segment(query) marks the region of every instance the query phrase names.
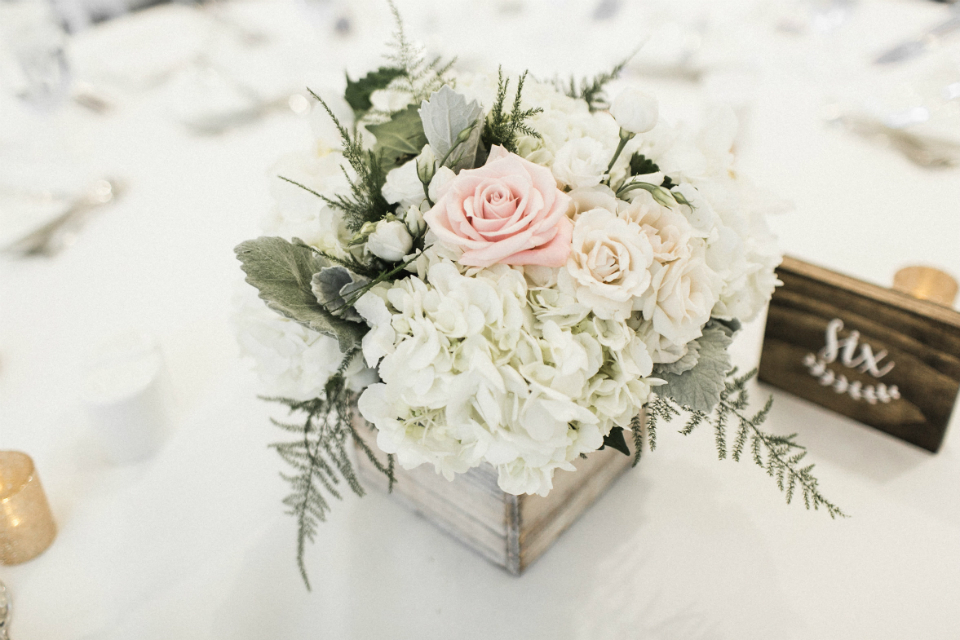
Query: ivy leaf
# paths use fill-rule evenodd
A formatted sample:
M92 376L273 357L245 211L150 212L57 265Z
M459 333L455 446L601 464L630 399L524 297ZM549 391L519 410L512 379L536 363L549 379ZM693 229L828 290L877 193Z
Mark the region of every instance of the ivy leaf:
M445 85L438 91L433 93L428 101L423 101L418 112L420 116L426 138L437 158L445 158L459 143L461 147L453 155L463 159L458 163L451 163L456 166L462 163L472 167L476 154L476 150L480 135L480 127L474 127L482 112L482 108L475 100L468 103L463 95L452 90L449 85ZM467 139L461 142L461 134L473 126L473 128Z
M367 130L375 136L377 140L376 149L382 152L385 167L396 165L399 158L406 155L415 156L419 154L427 143L427 139L424 133L424 129L416 105L410 105L405 109L393 115L389 121L374 125L366 125Z
M386 88L392 80L404 73L401 69L390 67L382 67L375 71L371 71L358 81L351 80L348 74L346 78L347 82L344 98L353 110L358 119L365 113L372 107L370 96L374 91Z
M301 244L293 244L280 237L262 237L239 244L234 250L247 276L246 281L259 290L259 297L266 302L267 306L283 316L295 321L308 328L337 339L342 352L346 353L358 346L365 331L364 325L335 317L320 304L311 287L313 275L329 265L329 261Z
M732 341L727 329L711 322L704 328L702 336L696 340L698 353L698 360L695 367L680 374L670 373L660 366L656 367L653 375L664 380L667 384L657 387L657 393L695 411L710 413L720 401L720 394L724 388L726 375L732 368L728 348Z
M603 444L604 445L599 448L602 449L608 446L630 457L631 453L625 441L622 427L613 427L608 435L604 437Z
M630 172L630 176L643 175L659 172L660 168L654 161L639 153L634 153L629 162ZM669 190L673 188L676 184L669 176L665 176L663 182L659 185Z
M629 163L631 176L639 175L643 175L660 172L660 168L654 161L639 153L634 153L630 159Z

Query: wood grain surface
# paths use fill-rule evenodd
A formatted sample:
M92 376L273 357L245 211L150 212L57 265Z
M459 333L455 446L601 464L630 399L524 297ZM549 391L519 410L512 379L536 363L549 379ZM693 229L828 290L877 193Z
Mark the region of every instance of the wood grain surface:
M429 464L411 470L396 469L397 482L392 491L393 497L485 558L517 576L547 550L556 540L632 463L632 458L610 447L574 461L577 472L557 471L554 476L554 487L548 496L527 495L513 496L498 489L496 468L486 463L448 481ZM386 492L388 484L386 477L373 466L362 452L358 451L357 462L362 482L367 487L374 486ZM357 431L375 450L375 431L357 414L355 424Z
M960 388L960 313L949 308L854 279L787 256L776 272L784 284L776 290L770 303L758 379L935 453L940 447ZM851 339L851 332L859 332L856 349L848 363L862 361L864 344L878 361L871 370L867 361L847 367L842 356L831 362L822 362L828 340L828 325L838 318L844 325L836 335L840 340ZM858 399L831 379L843 376L849 384L860 383L860 388L896 388L900 397L872 403L865 397ZM810 361L816 355L830 372L830 379L812 374Z

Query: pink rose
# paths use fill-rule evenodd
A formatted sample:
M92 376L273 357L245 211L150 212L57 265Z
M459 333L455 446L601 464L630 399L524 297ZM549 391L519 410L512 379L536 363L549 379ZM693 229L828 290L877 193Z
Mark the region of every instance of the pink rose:
M458 261L465 266L486 267L499 263L511 265L536 265L559 268L565 264L571 249L572 224L566 213L571 198L558 189L551 171L496 146L492 149L486 164L481 168L462 171L441 189L439 200L423 217L440 241L465 249Z

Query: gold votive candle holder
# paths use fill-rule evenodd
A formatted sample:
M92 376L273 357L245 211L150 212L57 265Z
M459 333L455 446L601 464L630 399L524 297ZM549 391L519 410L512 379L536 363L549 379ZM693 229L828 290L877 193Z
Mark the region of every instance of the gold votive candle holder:
M11 565L25 562L37 556L47 549L56 537L57 529L32 459L24 453L13 451L0 451L0 564Z
M927 300L949 307L953 304L958 292L958 283L952 276L938 269L924 266L909 266L901 269L894 275L893 289L913 296L920 299Z

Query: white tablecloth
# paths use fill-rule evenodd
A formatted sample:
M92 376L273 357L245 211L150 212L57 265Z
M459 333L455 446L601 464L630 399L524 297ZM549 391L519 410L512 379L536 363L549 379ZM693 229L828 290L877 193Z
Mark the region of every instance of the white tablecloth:
M309 143L308 120L281 111L219 137L192 136L172 115L170 90L161 86L122 92L115 111L99 117L71 105L51 116L31 115L7 104L8 127L0 133L0 175L122 176L130 186L120 200L88 223L76 245L52 260L2 260L0 285L0 448L26 451L34 458L61 529L47 553L26 564L0 570L14 600L13 636L16 640L274 638L731 638L956 638L960 631L960 433L955 423L935 456L777 391L768 426L780 433L798 432L811 451L824 492L854 517L841 522L784 502L771 480L749 462L718 461L707 429L686 438L661 427L657 450L623 478L523 576L517 579L490 565L387 497L376 493L338 503L306 555L315 591L305 592L295 565L295 525L282 509L281 461L265 445L283 437L267 420L277 409L259 401L232 339L231 303L240 272L231 247L256 233L258 219L269 205L267 168L282 153ZM740 147L740 170L796 207L772 221L787 253L885 285L899 266L920 262L960 274L960 172L922 170L889 150L823 124L821 110L834 94L865 73L871 55L945 17L946 9L931 2L865 0L835 33L790 35L772 29L782 5L738 1L728 13L713 9L740 70L748 69L753 97ZM579 2L424 3L408 8L410 29L447 52L459 49L467 66L487 60L546 76L572 68L581 75L604 67L635 45L628 35L642 28L623 17L587 25ZM175 413L165 447L149 461L121 467L109 464L78 399L79 372L90 344L131 327L158 335L166 357ZM261 76L299 86L336 87L346 66L354 76L377 61L388 24L379 3L351 5L356 34L344 38L307 23L297 5L279 1L241 5L245 18L284 37L258 64ZM640 78L662 96L662 113L696 119L705 94L694 83ZM736 345L740 365L755 365L762 326L754 323ZM97 29L78 37L76 58L95 66ZM678 4L688 15L713 3Z

